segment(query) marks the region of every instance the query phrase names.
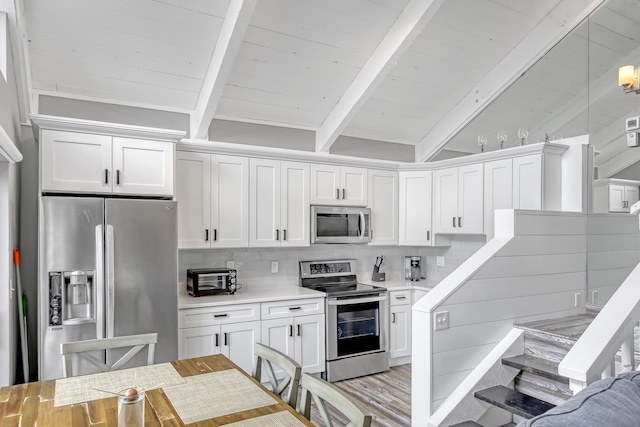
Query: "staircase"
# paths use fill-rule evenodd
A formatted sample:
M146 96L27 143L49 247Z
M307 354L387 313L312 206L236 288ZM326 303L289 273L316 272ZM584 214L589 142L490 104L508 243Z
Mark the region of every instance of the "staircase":
M502 364L518 369L520 373L514 378L513 387L496 386L474 392L475 398L510 412L520 418L528 419L543 413L566 400L572 396L568 379L558 374L558 365L595 317L599 307L589 307L584 314L517 325L513 326L524 330L524 354L514 357L502 359ZM455 425L457 427L482 425L471 421Z

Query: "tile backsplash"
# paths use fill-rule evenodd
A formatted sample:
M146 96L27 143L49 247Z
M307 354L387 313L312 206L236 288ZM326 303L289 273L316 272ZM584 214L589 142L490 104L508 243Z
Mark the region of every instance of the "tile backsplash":
M422 256L427 278L431 281L439 281L443 279L486 243L484 235L460 235L452 237L451 245L444 247L372 246L351 244L337 245L313 245L309 247L287 248L240 248L179 250L179 280L182 284L186 279L186 270L191 268L226 267L228 261L233 261L238 272L239 283L251 286L259 286L266 278L270 284L277 281L284 285L298 285L298 261L303 260L338 259L343 258L358 259L358 276L370 278L376 256L383 255L387 260L380 271L386 272L388 280L401 278L404 270L404 257L410 255L418 255ZM278 273L271 273L272 261L278 261ZM444 257L444 266L436 266L436 256Z

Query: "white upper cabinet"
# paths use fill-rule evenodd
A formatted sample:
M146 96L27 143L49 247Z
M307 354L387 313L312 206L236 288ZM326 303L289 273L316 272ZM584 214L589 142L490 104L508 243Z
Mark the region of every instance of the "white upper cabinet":
M401 171L399 174L399 244L410 246L433 246L432 220L432 178L433 172L429 171Z
M314 205L342 205L363 206L367 206L367 186L368 176L366 168L351 167L319 164L311 164L311 198L310 203Z
M473 164L454 168L436 170L434 174L434 233L452 233L483 234L483 164Z
M398 202L399 198L398 177L398 172L390 171L374 170L368 169L368 207L371 208L372 216L371 220L372 238L370 244L375 245L398 245Z
M248 158L232 156L184 152L178 152L177 171L177 184L178 216L179 248L248 247L249 211L249 165Z
M529 156L517 157L513 159L513 208L518 209L539 210L543 210L543 180L542 155L531 155Z
M603 179L594 182L594 212L626 213L630 212L630 207L639 200L639 193L640 181L625 180L619 179Z
M249 247L309 246L309 231L310 212L309 205L309 165L305 163L250 158L250 232Z
M484 168L484 196L485 200L484 205L484 229L488 241L494 236L494 213L496 209L509 209L513 208L513 195L514 191L513 176L513 164L512 159L503 159L485 163Z
M175 144L172 143L95 134L43 129L41 135L41 180L42 191L87 193L92 194L116 194L162 196L173 196L173 168Z

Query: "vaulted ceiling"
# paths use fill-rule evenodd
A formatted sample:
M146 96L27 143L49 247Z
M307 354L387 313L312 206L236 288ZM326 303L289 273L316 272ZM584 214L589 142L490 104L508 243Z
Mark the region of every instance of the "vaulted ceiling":
M22 0L27 40L25 50L29 87L36 94L163 110L189 114L191 138L205 139L212 119L285 127L315 132L316 151L329 151L338 137L343 136L415 146L416 161L432 160L442 149L464 153L478 152L477 135L489 134L488 149L495 149L495 132L504 128L509 135L508 146L517 143L516 128L523 126L530 128L530 140L539 140L544 133L560 138L589 132L600 154L595 162L611 175L625 167L616 157L630 157L624 145L624 117L640 114L634 94L622 94L616 83L618 66L640 61L640 9L636 0L579 0L60 0L56 1ZM576 28L594 10L594 23ZM601 55L602 60L588 62L588 53Z

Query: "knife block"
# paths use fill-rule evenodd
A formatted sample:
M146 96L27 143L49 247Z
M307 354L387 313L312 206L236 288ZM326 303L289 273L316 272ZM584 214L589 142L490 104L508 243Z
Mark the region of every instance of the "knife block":
M385 281L386 277L386 274L384 273L379 272L379 268L378 266L374 266L373 268L372 279L370 280L377 282L381 282Z

